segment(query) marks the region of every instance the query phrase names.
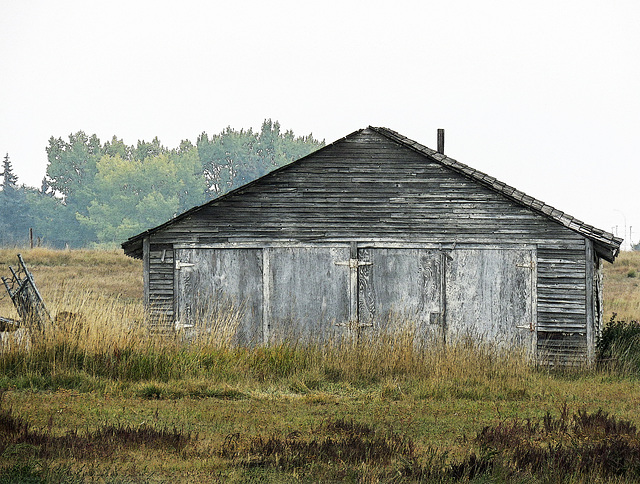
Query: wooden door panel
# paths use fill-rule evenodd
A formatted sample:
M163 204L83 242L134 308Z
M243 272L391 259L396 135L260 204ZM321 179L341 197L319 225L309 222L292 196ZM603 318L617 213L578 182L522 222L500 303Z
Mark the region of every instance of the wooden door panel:
M349 247L285 247L265 249L268 260L268 295L267 311L269 342L308 340L315 341L326 341L340 336L348 325L350 302L350 268L343 263L349 260L350 251Z
M467 337L477 341L484 340L505 348L517 346L531 352L535 346L535 258L533 250L507 249L467 249L451 251L446 273L446 341L451 342Z
M235 344L250 345L262 342L262 251L258 249L182 249L177 251L176 266L178 286L177 306L180 323L194 325L198 331L215 331Z
M434 249L365 248L358 251L359 260L371 263L359 267L358 296L359 319L361 324L371 322L378 331L395 331L407 325L404 329L414 332L419 341L442 340L442 253Z

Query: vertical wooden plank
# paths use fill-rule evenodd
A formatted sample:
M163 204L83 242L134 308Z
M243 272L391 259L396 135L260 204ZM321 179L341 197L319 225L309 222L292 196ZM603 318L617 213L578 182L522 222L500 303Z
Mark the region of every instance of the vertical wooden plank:
M452 260L449 250L440 252L440 279L439 283L440 287L440 306L441 310L440 315L440 319L441 341L443 345L447 345L447 274L449 261Z
M178 249L174 251L174 318L176 325L180 324L188 324L188 320L187 311L185 307L189 302L187 297L185 288L186 282L184 279L185 273L180 267L180 262L183 262L187 251L184 249Z
M603 276L602 259L596 256L595 269L596 273L594 278L595 290L595 295L594 293L596 308L595 312L596 332L596 338L600 337L602 333L604 321L603 320Z
M533 249L531 251L531 269L530 290L531 294L530 299L531 317L532 327L530 349L530 353L532 361L537 362L538 358L537 344L538 338L538 313L537 308L538 304L537 283L538 262L537 259L537 250Z
M265 346L269 344L270 340L271 291L270 275L271 273L270 262L270 249L265 247L262 251L263 264L262 265L262 275L263 297L262 323L263 331L263 343Z
M178 252L178 256L175 261L175 264L179 274L179 288L178 293L180 310L177 321L183 324L196 324L197 312L199 308L196 297L196 291L202 291L194 282L193 272L194 268L189 264L197 264L195 250L183 249Z
M446 299L444 291L444 254L438 250L424 250L419 250L419 265L418 270L420 278L420 286L419 305L416 320L416 340L424 342L434 342L444 344L445 340L445 333L444 329L445 321Z
M350 244L349 273L349 318L350 328L355 329L357 332L359 323L358 318L358 266L352 266L352 261L357 263L358 259L358 255L357 242L353 241Z
M595 344L596 340L595 323L596 317L595 313L594 282L594 272L595 256L592 241L587 239L585 245L585 298L586 320L587 357L587 363L592 364L595 360Z
M367 325L372 323L376 315L375 296L375 290L373 278L372 253L370 248L358 249L358 261L372 263L358 266L358 318L359 324Z
M175 324L180 320L180 300L179 296L180 286L180 280L179 282L180 275L178 269L177 271L176 262L179 258L182 251L181 249L174 249L173 254L173 298L173 320Z

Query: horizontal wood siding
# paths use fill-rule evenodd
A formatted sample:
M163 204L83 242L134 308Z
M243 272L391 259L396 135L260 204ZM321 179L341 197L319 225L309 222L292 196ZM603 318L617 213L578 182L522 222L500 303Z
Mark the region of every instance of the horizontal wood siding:
M573 362L587 357L587 335L586 274L585 248L571 249L543 246L538 246L538 267L537 282L538 304L538 353L551 362Z
M174 254L173 249L164 249L152 243L150 251L149 274L149 298L148 305L152 323L152 329L162 332L171 329L175 318L174 309Z
M272 241L289 241L306 242L374 240L400 242L422 242L436 244L523 244L537 248L538 328L542 335L554 334L554 349L560 335L571 335L572 350L582 355L586 338L585 271L585 240L582 236L480 184L370 130L364 130L359 134L339 142L241 189L217 202L211 203L151 235L152 244L202 244L252 242L258 245ZM159 273L151 291L157 303L168 304L171 299L167 264L157 264L152 268ZM539 349L546 351L545 338L539 338Z
M538 333L538 361L544 364L554 366L581 365L586 362L587 347L586 346L586 336L570 333Z

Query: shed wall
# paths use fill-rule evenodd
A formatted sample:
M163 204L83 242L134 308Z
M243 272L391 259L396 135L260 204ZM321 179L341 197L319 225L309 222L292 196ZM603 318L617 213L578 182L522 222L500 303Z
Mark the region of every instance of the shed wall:
M300 242L388 242L397 244L419 242L450 247L469 245L534 246L537 251L537 309L538 351L549 359L560 358L564 360L587 357L587 323L589 310L587 296L587 249L584 237L480 184L426 157L369 130L345 139L237 191L150 235L149 303L171 320L173 316L172 248L176 244L229 244L250 242L259 246L271 244L275 241Z

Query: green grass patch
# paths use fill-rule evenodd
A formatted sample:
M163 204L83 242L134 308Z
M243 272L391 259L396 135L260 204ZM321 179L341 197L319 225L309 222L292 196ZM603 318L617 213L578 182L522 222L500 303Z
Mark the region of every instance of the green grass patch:
M621 374L627 374L640 375L640 324L637 320L629 321L616 320L616 313L613 313L610 319L603 329L602 334L599 339L597 345L597 354L598 364L602 367Z
M28 261L50 309L82 314L64 331L49 332L29 350L17 346L0 354L0 482L370 482L474 482L545 483L638 482L637 396L640 392L640 331L636 321L640 312L639 254L622 253L614 266L605 266L605 311L619 313L606 325L598 346L598 366L567 369L537 368L521 356L468 341L445 348L417 348L408 334L386 335L365 344L324 345L296 344L237 349L217 343L153 337L147 333L140 302L142 285L140 264L115 252L73 251L32 251ZM0 263L13 262L16 254L0 251ZM2 315L9 316L6 298L0 304Z

